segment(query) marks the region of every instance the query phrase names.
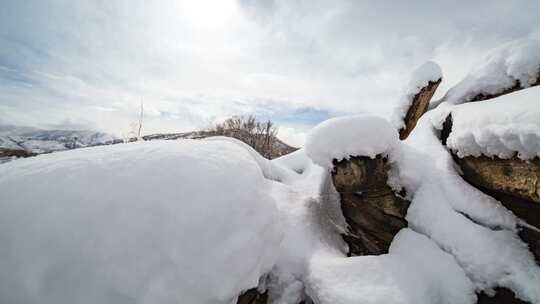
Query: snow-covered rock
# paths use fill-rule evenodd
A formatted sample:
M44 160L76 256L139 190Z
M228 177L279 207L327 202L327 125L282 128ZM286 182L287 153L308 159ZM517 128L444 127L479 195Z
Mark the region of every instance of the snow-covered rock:
M490 157L494 156L505 159L516 156L522 159L528 159L540 157L540 87L535 87L502 96L488 101L463 104L452 108L452 129L447 141L447 146L456 152L459 157L472 156L477 157L483 155Z
M313 162L323 167L331 168L333 159L339 160L346 159L352 156L365 156L374 157L380 154L388 154L393 148L399 140L397 131L389 122L384 119L379 117L361 114L362 115L349 116L333 118L325 121L314 127L308 135L305 144L306 154L311 158Z
M96 147L43 155L1 165L0 181L0 303L7 303L189 303L231 303L240 292L257 285L260 277L274 266L282 235L276 203L270 194L271 182L265 179L258 164L244 148L229 142L184 140L180 141L156 141Z
M396 107L393 112L391 118L391 123L398 129L405 127L404 119L413 102L414 97L424 88L428 86L430 82L434 83L442 79L442 72L440 66L436 63L432 61L427 61L427 62L418 67L413 71L408 84L404 89L401 97L398 102Z
M536 39L520 39L498 47L490 52L481 65L468 74L465 78L448 91L441 101L456 104L467 102L476 99L482 100L487 96L495 96L510 91L528 87L534 84L540 84L540 40Z

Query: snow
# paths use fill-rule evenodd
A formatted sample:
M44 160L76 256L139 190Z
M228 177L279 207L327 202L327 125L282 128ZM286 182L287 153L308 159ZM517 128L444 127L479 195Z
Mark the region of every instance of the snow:
M232 143L241 147L246 150L257 163L259 166L265 178L270 179L276 181L285 182L291 179L296 175L294 171L285 169L281 166L277 165L269 160L265 158L261 155L249 145L235 138L222 136L216 136L203 139L203 140L208 141L222 141Z
M480 94L489 95L499 94L506 90L511 88L518 83L519 87L526 88L533 84L537 79L540 72L540 40L536 39L520 39L506 44L492 50L479 66L470 73L461 81L448 91L441 101L456 104L462 103L470 101L473 97Z
M347 258L338 258L318 257L313 259L310 277L310 283L316 303L364 303L368 304L389 303L454 303L459 304L476 302L473 285L451 255L442 251L428 238L407 228L400 231L395 237L388 254L377 256L367 256Z
M240 292L257 285L260 277L269 271L275 262L282 234L276 202L270 194L272 182L264 178L258 165L247 151L237 145L221 141L184 140L140 142L82 149L43 155L2 165L0 183L0 303L179 303L231 303Z
M308 298L306 282L309 271L311 256L316 252L326 252L334 256L345 257L347 248L339 234L344 232L345 222L339 206L339 196L328 178L328 170L312 163L302 148L292 153L273 160L274 164L303 173L284 184L274 182L272 193L278 205L281 216L281 224L284 231L284 235L276 263L269 275L264 286L268 291L270 303L289 304L296 304L301 300Z
M384 119L379 117L361 114L361 115L338 117L327 120L314 127L307 136L305 147L307 155L311 158L314 163L326 168L330 168L334 159L338 160L347 159L351 156L368 156L373 158L379 154L385 154L389 153L399 140L397 130L389 123Z
M405 127L404 119L413 101L414 96L418 93L431 82L435 82L442 79L442 72L440 66L436 63L432 61L428 61L415 69L412 74L408 84L403 91L404 91L392 115L391 120L392 124L398 129Z
M522 159L531 159L540 156L540 86L501 96L497 98L481 102L467 103L452 108L453 126L446 145L456 152L459 157L484 155L489 157L510 158L516 156Z

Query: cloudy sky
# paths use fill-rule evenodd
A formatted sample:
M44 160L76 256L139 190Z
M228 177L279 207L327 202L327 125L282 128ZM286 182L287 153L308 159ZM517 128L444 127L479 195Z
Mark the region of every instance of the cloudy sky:
M118 135L128 132L136 117L141 99L145 107L145 133L184 131L206 127L231 115L251 113L276 121L280 126L280 137L299 146L306 131L316 123L329 117L365 111L387 116L391 110L412 69L427 60L434 60L442 66L444 81L436 97L458 81L494 47L515 39L540 36L540 0L431 1L245 0L142 1L0 0L0 123L53 128L88 128L102 130Z

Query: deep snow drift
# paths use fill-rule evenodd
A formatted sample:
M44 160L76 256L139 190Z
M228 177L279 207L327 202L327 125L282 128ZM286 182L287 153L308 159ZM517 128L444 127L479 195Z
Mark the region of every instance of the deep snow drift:
M180 141L158 141L89 148L38 156L1 165L0 192L0 303L176 303L230 303L241 291L257 285L260 277L269 271L276 259L282 234L275 202L270 195L271 183L264 178L258 165L247 151L237 145L221 141L214 142L184 140Z

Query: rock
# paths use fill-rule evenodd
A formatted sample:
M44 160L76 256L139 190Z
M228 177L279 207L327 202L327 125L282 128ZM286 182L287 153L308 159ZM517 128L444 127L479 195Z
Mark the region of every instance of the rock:
M507 159L501 159L496 157L490 158L484 156L478 157L468 157L460 158L456 157L456 161L459 165L463 172L464 178L474 185L486 188L495 191L507 194L530 201L531 208L540 208L540 159L536 159L525 161L517 158ZM536 216L540 217L540 214Z
M348 160L334 161L332 176L333 183L341 198L341 209L350 229L350 233L342 236L349 246L349 255L386 254L391 242L399 230L407 226L405 217L409 202L397 196L387 184L389 166L386 159L379 155L373 159L366 157L352 157Z
M442 79L440 79L435 82L430 81L428 85L421 89L414 97L410 107L409 108L404 119L405 127L399 130L400 139L402 140L408 137L409 134L411 133L420 117L427 111L431 99L440 83Z
M268 296L266 292L262 294L258 292L257 288L253 288L248 290L238 297L237 304L266 304L268 300Z

